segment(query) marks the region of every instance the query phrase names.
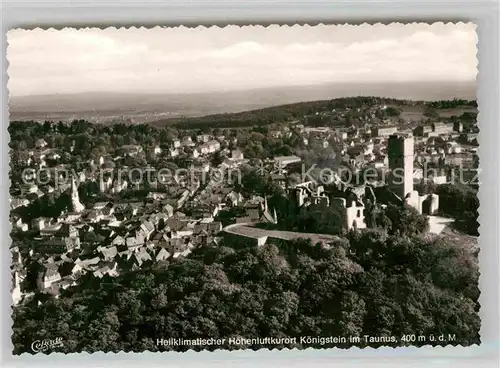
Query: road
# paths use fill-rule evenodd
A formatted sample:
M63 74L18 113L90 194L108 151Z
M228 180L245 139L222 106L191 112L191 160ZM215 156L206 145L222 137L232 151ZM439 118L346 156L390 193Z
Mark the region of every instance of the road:
M447 218L438 216L428 216L429 228L429 233L440 234L451 222L452 224L455 220L451 218Z
M232 224L223 229L225 232L230 234L243 236L256 239L267 237L284 240L305 239L310 239L314 245L318 242L331 242L339 238L338 236L327 234L323 234L305 233L289 231L268 230L254 227L250 224Z

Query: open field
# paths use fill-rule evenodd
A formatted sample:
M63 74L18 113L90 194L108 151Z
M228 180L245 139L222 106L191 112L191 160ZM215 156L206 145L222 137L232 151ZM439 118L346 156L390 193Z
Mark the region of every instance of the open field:
M423 106L404 106L400 117L405 120L416 121L420 121L427 118L424 116L425 109ZM461 107L445 109L438 109L437 111L440 117L444 118L448 118L452 116L459 116L466 112L477 113L477 109L469 106L464 106L466 107Z
M477 113L477 108L471 107L460 107L456 108L444 109L439 109L438 112L441 117L445 117L458 116L462 115L464 113L468 112L473 113Z
M419 121L425 118L424 113L424 108L421 106L406 106L401 109L403 110L400 116L403 119L407 121Z

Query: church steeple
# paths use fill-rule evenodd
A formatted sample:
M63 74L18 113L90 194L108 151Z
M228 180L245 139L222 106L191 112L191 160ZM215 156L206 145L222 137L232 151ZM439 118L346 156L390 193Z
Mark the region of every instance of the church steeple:
M71 185L71 210L78 213L83 211L85 207L81 204L80 199L79 201L78 187L76 183L75 177L73 175Z

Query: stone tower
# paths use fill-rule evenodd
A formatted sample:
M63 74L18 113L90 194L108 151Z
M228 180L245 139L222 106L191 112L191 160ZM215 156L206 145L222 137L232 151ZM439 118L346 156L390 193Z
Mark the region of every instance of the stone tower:
M388 156L390 173L389 174L389 185L392 191L399 196L402 200L413 191L413 173L414 151L414 137L391 135L388 141Z
M78 213L83 211L85 207L82 205L79 199L78 188L76 181L74 177L72 177L71 188L71 210Z

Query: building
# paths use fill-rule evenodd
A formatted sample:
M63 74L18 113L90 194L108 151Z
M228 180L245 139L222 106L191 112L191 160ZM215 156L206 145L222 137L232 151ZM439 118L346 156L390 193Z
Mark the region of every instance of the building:
M13 280L12 295L13 305L18 305L21 300L23 296L21 289L21 283L19 275L19 273L16 269L13 274Z
M348 135L346 131L338 130L336 130L335 133L336 137L340 140L342 141L347 139Z
M50 225L50 218L39 217L34 219L31 222L31 227L34 231L35 230L39 231L43 229L48 225Z
M313 182L305 182L295 186L294 190L295 198L298 207L301 207L306 204L319 205L323 205L327 207L330 205L329 198L324 192L324 187L315 185Z
M203 134L201 135L197 135L196 139L198 143L208 143L206 142L210 141L211 136L207 134Z
M453 129L455 132L462 133L463 129L463 123L461 122L455 122L453 125Z
M438 135L443 134L449 134L453 132L454 130L453 124L448 124L440 122L438 122L432 124L432 132Z
M234 160L243 160L244 158L243 152L239 149L234 149L236 150L232 150L231 155L231 159Z
M125 145L120 148L125 156L135 156L139 154L139 153L143 151L143 149L141 146L137 145Z
M347 206L347 202L345 198L333 198L333 204L339 205L343 209L344 213L345 224L344 225L347 230L356 229L361 229L366 228L365 218L364 213L364 205L359 203L358 204L356 200L351 202L350 206Z
M414 135L417 136L423 137L426 136L433 131L432 126L428 125L421 125L414 129Z
M43 291L44 290L51 286L52 284L61 280L61 276L56 265L52 263L49 263L49 264L45 266L43 270L38 274L37 284L39 289Z
M394 134L397 133L398 129L397 126L386 126L384 127L376 127L372 128L372 136L374 137L378 137L389 136Z
M72 177L71 188L71 206L72 212L78 213L83 211L85 208L81 203L79 199L78 188L76 181L74 177Z
M213 140L202 144L199 148L199 150L202 155L214 153L220 150L220 142L216 141L217 140Z
M184 147L191 147L195 146L195 144L190 136L184 136L182 139L181 145Z
M388 150L390 174L389 175L389 187L393 193L397 195L400 199L416 209L421 214L423 213L431 215L437 211L439 207L439 196L435 194L427 195L419 195L418 191L414 190L413 186L414 180L414 137L397 135L391 135L388 142Z
M23 184L19 187L21 187L21 194L24 195L35 193L39 192L38 191L38 187L36 184L30 183L25 183L27 184Z
M275 157L274 160L275 166L279 168L283 168L288 165L291 164L301 162L301 158L297 156L278 156L280 157Z
M266 197L263 204L261 204L261 211L260 222L272 224L277 224L278 222L276 211L274 208L272 212L268 207L267 201L267 197Z
M389 179L389 185L391 190L402 199L404 199L408 193L413 191L413 169L414 155L414 140L412 137L408 137L396 135L391 135L388 141L388 153L390 174Z
M47 146L47 142L43 139L38 139L35 143L36 148L37 148L41 149L46 147Z

